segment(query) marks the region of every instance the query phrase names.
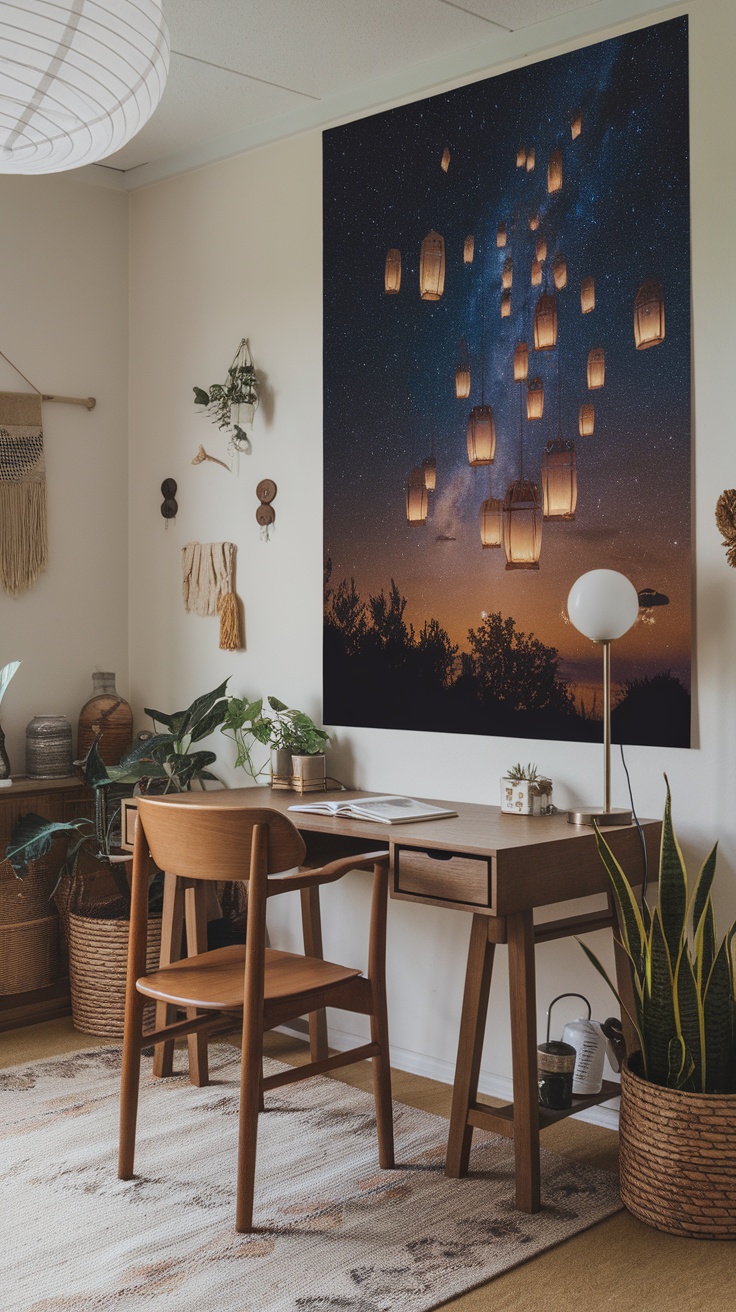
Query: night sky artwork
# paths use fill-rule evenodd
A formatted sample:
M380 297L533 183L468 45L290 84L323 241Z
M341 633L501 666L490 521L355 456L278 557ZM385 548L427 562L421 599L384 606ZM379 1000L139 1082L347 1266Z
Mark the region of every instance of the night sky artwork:
M324 134L324 393L325 575L324 720L329 724L572 740L601 739L601 651L570 626L565 609L570 586L586 570L609 567L627 574L640 594L640 619L613 648L614 738L622 742L687 747L690 743L690 297L687 18L679 18L330 130Z

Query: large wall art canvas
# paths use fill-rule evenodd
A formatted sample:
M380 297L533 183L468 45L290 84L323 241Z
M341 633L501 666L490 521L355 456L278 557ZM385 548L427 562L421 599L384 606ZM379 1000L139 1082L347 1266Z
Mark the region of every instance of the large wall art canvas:
M690 742L690 560L691 396L687 18L682 17L333 129L324 133L324 432L325 558L324 719L329 724L591 741L601 736L601 655L568 621L565 602L573 582L588 569L611 568L628 575L640 596L639 620L613 648L614 737L624 742L687 747Z

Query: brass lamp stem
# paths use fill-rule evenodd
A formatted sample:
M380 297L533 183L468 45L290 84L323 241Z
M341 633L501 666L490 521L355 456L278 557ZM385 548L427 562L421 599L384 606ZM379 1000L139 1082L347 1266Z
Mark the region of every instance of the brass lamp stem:
M610 640L603 640L603 695L604 701L603 710L604 746L604 809L607 814L611 811L611 665Z

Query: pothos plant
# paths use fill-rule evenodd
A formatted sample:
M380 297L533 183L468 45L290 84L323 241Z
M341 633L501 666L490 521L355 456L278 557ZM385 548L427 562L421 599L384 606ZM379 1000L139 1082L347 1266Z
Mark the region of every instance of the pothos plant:
M265 766L259 768L253 760L252 751L255 743L271 748L284 750L293 755L315 755L323 752L329 739L328 733L316 726L312 719L303 712L289 707L277 698L270 695L267 699L272 714L264 713L263 698L254 699L230 697L222 726L222 733L236 744L235 767L244 769L254 780L267 773Z
M248 450L251 443L241 423L241 407L246 407L246 415L242 417L243 422L251 422L259 400L259 385L247 339L242 339L223 384L214 383L207 391L197 386L193 387L195 404L205 407L208 414L217 427L230 433L230 445L237 450Z

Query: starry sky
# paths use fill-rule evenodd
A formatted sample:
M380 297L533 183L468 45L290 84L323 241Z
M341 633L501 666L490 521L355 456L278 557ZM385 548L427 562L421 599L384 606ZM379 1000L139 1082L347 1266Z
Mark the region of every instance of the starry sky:
M408 600L406 619L418 627L436 617L462 651L484 612L498 611L560 652L560 672L585 698L600 681L600 652L565 621L565 601L572 582L587 569L620 569L640 590L649 586L670 597L652 625L639 623L614 647L613 682L669 669L690 687L690 295L687 18L679 18L324 132L324 321L325 553L333 559L333 583L352 576L363 597L387 588L392 577ZM520 386L513 382L513 349L519 339L529 342L529 374L545 381L545 417L522 425L524 475L539 483L544 444L561 433L576 443L579 496L575 521L544 523L539 571L506 571L503 550L481 550L478 509L488 495L501 497L520 472ZM666 340L647 350L635 350L632 307L639 286L652 278L663 285ZM552 290L552 260L559 251L566 258L568 283L557 295L559 329L557 350L533 351L533 311L538 293ZM437 458L437 484L426 525L413 528L406 523L405 488L408 471L432 452ZM496 414L497 448L493 466L470 468L465 430L471 406L481 403L481 392ZM433 228L445 238L446 290L438 303L420 300L419 259L422 240ZM596 346L606 350L606 386L589 393L586 380L587 352ZM455 399L454 373L463 341L472 367L470 399ZM384 294L384 264L390 246L402 251L400 294ZM513 258L512 314L500 318L501 268L507 255ZM537 235L548 240L543 287L530 287L530 271ZM559 147L563 156L563 187L551 196L547 190L547 157ZM595 432L589 437L578 436L578 408L586 401L595 405ZM596 309L581 314L580 281L595 278ZM520 143L536 152L532 172L515 164ZM474 262L463 264L463 239L475 237ZM581 109L582 133L572 140L571 112ZM510 231L505 250L495 244L500 220ZM439 166L444 148L452 155L447 173ZM529 218L539 214L539 233L530 231Z

